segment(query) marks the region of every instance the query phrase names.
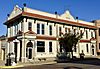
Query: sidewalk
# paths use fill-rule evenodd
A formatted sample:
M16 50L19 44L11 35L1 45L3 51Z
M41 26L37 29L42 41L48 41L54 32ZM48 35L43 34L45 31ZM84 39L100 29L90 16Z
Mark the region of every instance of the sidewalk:
M16 66L3 66L5 65L1 66L0 65L0 69L7 68L7 69L12 68L18 68L28 66L37 65L50 64L54 64L58 62L52 61L40 61L38 62L33 62L23 63L19 62Z
M22 63L21 62L16 65L17 66L21 65L24 66L34 65L38 65L49 64L54 64L58 62L55 61L38 61L34 62L30 62Z
M5 66L5 61L1 60L0 61L0 66Z

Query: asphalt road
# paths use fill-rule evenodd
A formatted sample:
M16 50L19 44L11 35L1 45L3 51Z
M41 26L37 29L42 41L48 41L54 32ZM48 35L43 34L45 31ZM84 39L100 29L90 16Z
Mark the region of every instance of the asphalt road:
M98 59L88 59L90 60L86 60L80 61L82 60L77 61L73 61L64 63L58 63L52 64L38 65L32 65L19 68L14 68L17 69L100 69L100 60Z

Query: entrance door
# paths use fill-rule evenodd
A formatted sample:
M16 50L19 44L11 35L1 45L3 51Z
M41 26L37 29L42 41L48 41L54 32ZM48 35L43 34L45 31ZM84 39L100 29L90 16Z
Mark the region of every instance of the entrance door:
M28 58L31 59L32 57L32 50L33 49L29 48L29 54L28 52L29 56Z
M94 49L94 45L92 45L92 55L96 54L95 53Z
M94 49L92 49L92 55L94 55Z
M3 49L3 60L5 60L5 49Z
M33 44L30 39L30 42L27 43L26 53L26 57L28 57L28 59L32 59L32 52Z

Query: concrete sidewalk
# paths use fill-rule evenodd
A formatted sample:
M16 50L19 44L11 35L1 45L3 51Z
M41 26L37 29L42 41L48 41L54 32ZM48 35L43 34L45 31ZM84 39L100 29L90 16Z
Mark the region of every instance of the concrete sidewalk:
M16 64L18 65L14 66L3 66L5 65L1 66L0 65L0 69L2 69L5 68L3 69L8 68L6 69L13 68L17 68L30 66L38 65L49 64L54 64L58 62L51 61L53 62L49 61L43 61L41 62L34 62L22 63L20 62Z
M54 64L58 62L55 61L41 61L37 62L34 62L22 63L21 62L16 65L17 66L21 65L24 66L34 65L38 65L49 64Z
M0 61L0 66L5 66L5 61L1 60Z

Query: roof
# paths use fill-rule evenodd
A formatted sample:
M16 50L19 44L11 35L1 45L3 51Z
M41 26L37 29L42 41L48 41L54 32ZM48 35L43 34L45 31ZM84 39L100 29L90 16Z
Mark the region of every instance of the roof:
M31 30L30 30L26 32L24 33L26 34L37 34Z
M27 16L28 17L40 19L45 20L52 21L58 23L67 24L76 26L88 28L95 29L98 27L94 26L81 23L70 21L56 18L45 16L37 14L26 12L23 11L22 13L11 19L5 22L4 24L7 25L11 23L13 22L11 21L14 21L19 18L23 16Z

